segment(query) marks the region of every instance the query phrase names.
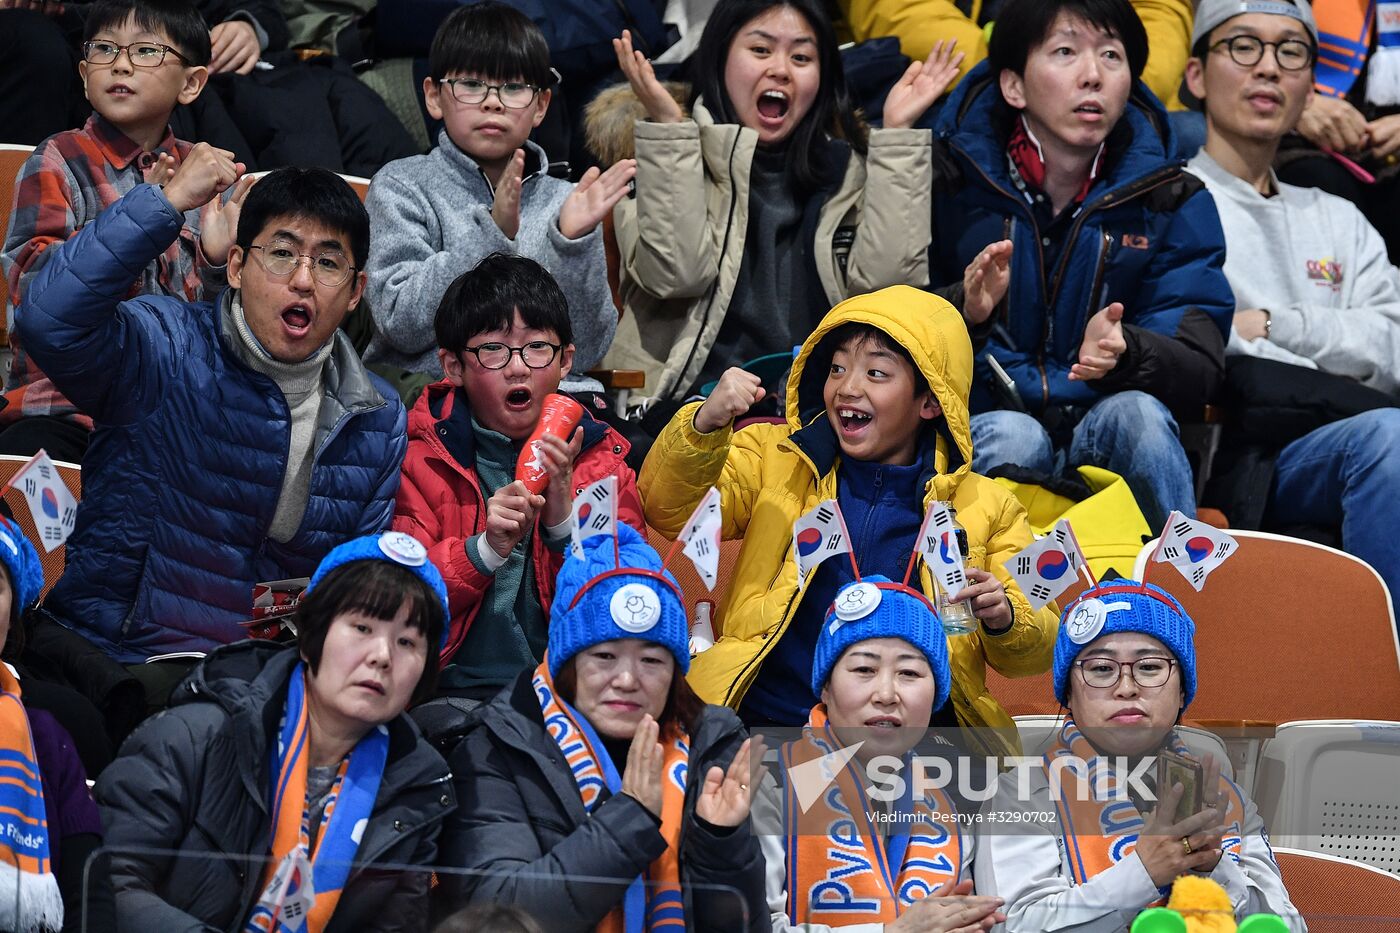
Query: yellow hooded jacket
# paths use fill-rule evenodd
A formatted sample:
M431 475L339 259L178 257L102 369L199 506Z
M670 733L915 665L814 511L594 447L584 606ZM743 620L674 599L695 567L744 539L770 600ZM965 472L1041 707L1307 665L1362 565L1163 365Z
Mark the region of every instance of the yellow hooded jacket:
M831 310L801 348L788 383L785 424L757 424L735 433L730 426L702 436L692 426L699 402L682 408L659 436L642 469L639 486L648 523L673 539L711 484L721 492L725 539L744 539L734 575L719 612L716 645L694 658L688 680L702 699L738 708L764 659L785 632L800 601L792 541L794 521L826 498L836 498L840 447L820 399L831 347L819 347L825 334L851 321L874 325L909 351L942 407L947 430L938 436L934 474L926 487L923 509L935 500L951 502L969 538L969 565L991 571L1003 584L1015 610L1012 628L999 636L980 632L950 638L951 698L959 722L966 726L998 728L998 735L983 733L981 751L1013 755L1018 749L1013 721L986 689L985 670L988 664L1007 677L1033 676L1050 669L1059 615L1053 604L1035 613L1002 564L1034 540L1023 509L1008 489L970 470L972 451L967 401L973 365L971 344L962 317L947 301L903 285L848 299ZM919 585L928 596L935 593L929 571L921 561ZM821 354L812 371L806 370L815 352ZM815 412L804 424L799 412ZM949 434L958 450L950 457Z

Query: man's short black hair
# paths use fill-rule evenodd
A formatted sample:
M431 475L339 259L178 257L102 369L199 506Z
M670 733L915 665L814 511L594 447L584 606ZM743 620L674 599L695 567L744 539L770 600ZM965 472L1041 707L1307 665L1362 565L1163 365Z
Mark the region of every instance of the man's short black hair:
M460 356L472 337L482 333L511 328L517 308L526 327L555 333L561 346L569 346L573 340L567 300L556 281L545 268L532 259L497 251L486 257L473 269L461 275L448 287L436 311L434 326L439 348Z
M287 167L272 172L256 182L246 197L239 218L236 243L245 253L270 222L278 217L295 217L314 221L345 236L351 261L357 270L362 270L367 262L370 243L369 217L359 197L343 178L325 169Z
M868 343L894 354L909 365L914 377L914 396L918 397L930 389L927 379L909 351L883 330L873 325L859 322L851 322L839 326L823 338L822 345L824 349L829 349L829 361L839 349L849 344L853 347Z
M344 613L358 612L370 618L388 621L395 619L406 602L410 605L408 624L422 635L426 643L427 657L423 672L410 700L410 706L430 698L436 690L442 634L447 623L439 597L422 579L407 569L385 560L367 559L350 562L328 573L301 605L295 617L299 649L313 675L317 673L328 631L335 618Z
M1007 69L1022 76L1031 51L1047 40L1057 18L1064 13L1093 25L1122 42L1133 79L1140 78L1148 58L1148 39L1144 26L1129 0L1007 0L998 13L989 46L988 55L994 76Z
M437 81L454 74L474 74L493 81L521 80L541 88L550 88L554 82L546 40L537 25L520 11L496 0L484 0L456 9L440 26L432 42L429 58L429 75Z
M139 29L162 35L180 52L191 66L207 66L211 59L211 45L208 25L195 5L189 0L97 0L92 5L86 18L83 37L85 42L91 40L104 30L118 28L132 18Z

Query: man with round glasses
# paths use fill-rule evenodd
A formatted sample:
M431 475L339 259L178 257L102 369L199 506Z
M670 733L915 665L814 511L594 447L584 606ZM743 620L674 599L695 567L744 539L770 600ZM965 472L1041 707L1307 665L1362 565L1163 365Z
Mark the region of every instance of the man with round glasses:
M1272 168L1282 138L1294 129L1313 94L1318 31L1309 4L1278 0L1205 0L1198 9L1186 82L1191 93L1202 99L1207 123L1207 144L1188 164L1214 196L1228 249L1224 269L1236 300L1227 354L1282 362L1343 377L1335 391L1354 395L1347 379L1377 390L1374 405L1400 394L1400 275L1388 259L1385 241L1353 203L1320 190L1281 183ZM1400 475L1400 464L1391 454L1400 444L1400 413L1391 408L1378 409L1278 438L1278 446L1265 453L1275 457L1265 516L1275 526L1298 524L1341 525L1343 548L1371 563L1395 594L1400 594L1400 554L1393 545L1392 527L1400 516L1388 503ZM1232 362L1232 378L1242 382L1247 371L1274 384L1293 383L1287 369L1271 374L1267 363Z
M131 276L178 236L184 210L209 200L234 183L241 165L230 172L137 187L59 247L31 284L15 322L31 354L59 387L95 420L95 434L84 468L84 495L68 545L66 570L44 607L122 662L134 665L157 653L207 650L244 637L255 582L307 576L330 549L347 538L383 530L389 523L406 441L406 414L396 395L366 371L339 325L362 298L369 241L368 216L346 182L326 170L282 169L263 178L243 198L227 269L228 286L211 305L151 294L127 299Z

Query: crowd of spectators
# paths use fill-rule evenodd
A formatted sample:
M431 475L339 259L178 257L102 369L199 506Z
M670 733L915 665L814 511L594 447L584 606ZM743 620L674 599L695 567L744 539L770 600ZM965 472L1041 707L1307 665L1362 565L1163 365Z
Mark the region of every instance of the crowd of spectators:
M0 453L80 463L83 489L61 576L46 591L34 546L0 518L0 742L25 779L0 782L0 925L22 929L282 930L559 929L829 930L1122 929L1181 873L1219 882L1238 916L1269 910L1301 930L1255 807L1205 756L1203 809L1182 818L1178 790L1114 816L1084 805L1077 824L1020 838L933 828L967 802L933 791L877 805L848 775L798 827L792 788L759 773L765 730L802 730L774 753L789 768L835 753L906 760L928 741L992 759L1019 754L1019 738L987 677L1053 674L1065 718L1052 755L1193 756L1174 730L1197 689L1193 621L1170 593L1135 581L1108 582L1063 608L1030 599L1005 564L1035 540L1025 509L998 476L1062 490L1080 466L1121 476L1153 532L1173 513L1325 540L1365 560L1400 594L1390 491L1400 484L1400 227L1390 206L1400 178L1400 31L1340 0L630 0L556 9L541 1L323 3L312 0L0 0L0 139L35 146L18 175L2 248L10 342ZM723 539L740 541L712 645L692 655L686 599L647 533L677 539L714 492ZM942 507L957 519L967 585L948 593L916 556L926 514ZM257 584L309 580L281 641L246 638ZM851 558L806 565L793 525L834 500ZM830 847L853 813L878 808L923 830L856 832L848 884ZM541 412L561 393L583 410L575 429L540 435ZM588 536L581 495L605 483L612 524ZM1206 422L1221 434L1213 457L1187 447L1182 428ZM1040 784L1028 800L1003 783L1004 807L1053 812ZM1089 635L1059 619L1087 599L1101 615ZM969 632L945 635L941 615L969 616ZM516 472L529 459L546 477L531 487Z

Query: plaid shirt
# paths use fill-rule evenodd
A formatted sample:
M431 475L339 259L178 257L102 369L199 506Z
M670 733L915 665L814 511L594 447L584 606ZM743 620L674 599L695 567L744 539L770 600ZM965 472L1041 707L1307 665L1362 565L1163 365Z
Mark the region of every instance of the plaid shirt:
M145 180L144 174L164 151L174 155L178 165L193 146L177 139L168 131L156 151L148 153L100 115L93 114L82 129L61 132L44 141L25 162L16 181L15 200L0 259L9 283L8 321L24 297L25 288L47 261L50 247L65 242L100 213ZM133 282L128 298L143 294L169 295L189 301L210 300L225 285L224 266L213 267L202 256L198 248L199 210L188 211L179 238ZM27 416L60 415L91 428L91 419L77 410L25 354L11 329L13 359L5 389L9 403L0 414L0 427Z

